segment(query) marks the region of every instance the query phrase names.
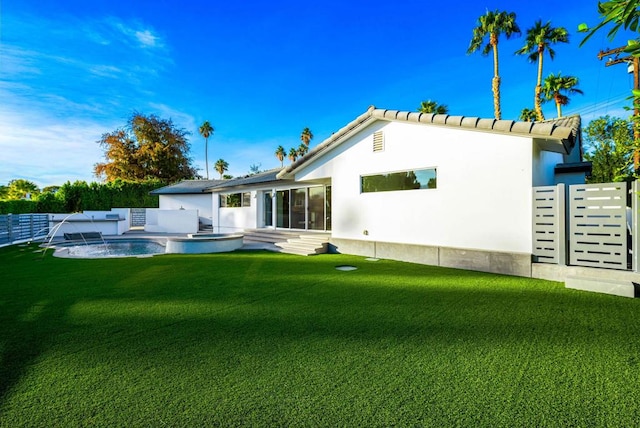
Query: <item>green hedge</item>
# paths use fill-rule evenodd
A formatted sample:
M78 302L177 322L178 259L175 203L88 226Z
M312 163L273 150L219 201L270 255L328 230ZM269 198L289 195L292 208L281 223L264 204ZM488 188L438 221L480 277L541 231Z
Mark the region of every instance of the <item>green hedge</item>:
M57 213L76 212L88 210L109 210L113 208L156 208L160 205L158 195L150 195L149 192L165 185L159 181L150 181L142 183L119 181L104 183L98 183L94 182L89 184L83 181L77 181L73 183L67 182L55 193L41 193L36 200L10 200L0 201L0 214L49 213Z

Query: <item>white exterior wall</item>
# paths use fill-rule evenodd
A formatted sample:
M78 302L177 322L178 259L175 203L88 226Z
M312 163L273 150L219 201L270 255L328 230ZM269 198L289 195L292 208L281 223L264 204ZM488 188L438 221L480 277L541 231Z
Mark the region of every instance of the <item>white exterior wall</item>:
M198 214L197 210L167 210L151 208L146 208L146 222L144 230L148 232L173 233L197 233L199 229L198 220Z
M530 253L532 246L532 207L533 161L535 149L528 138L398 122L386 122L378 121L341 144L338 148L312 163L296 175L296 180L310 180L332 177L332 236L336 238L391 242L496 251ZM425 189L370 193L360 193L360 176L430 167L437 168L437 189ZM372 133L380 128L384 131L385 150L374 154L372 148Z
M49 226L51 230L55 230L54 236L60 237L67 233L95 232L99 232L103 235L121 235L129 230L129 209L116 208L109 211L83 211L82 213L64 214L51 214Z
M182 208L186 210L198 210L199 221L203 224L211 226L213 217L211 194L209 193L204 193L202 194L181 194L159 195L159 209L164 210L178 210Z
M217 211L215 217L219 221L214 221L214 230L222 232L237 232L246 229L250 229L257 228L257 210L258 206L257 199L257 191L250 191L251 195L251 205L248 207L219 207L219 194L213 194L213 203ZM234 191L230 193L245 193L247 192Z
M541 186L552 185L556 182L555 171L556 165L564 162L564 156L559 153L545 151L541 151L535 143L532 148L533 152L533 186Z

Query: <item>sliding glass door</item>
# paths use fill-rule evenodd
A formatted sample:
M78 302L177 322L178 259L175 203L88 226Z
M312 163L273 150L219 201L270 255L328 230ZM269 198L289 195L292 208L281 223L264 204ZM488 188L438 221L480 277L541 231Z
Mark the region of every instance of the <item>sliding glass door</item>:
M277 218L276 227L283 228L290 228L289 215L290 205L289 201L290 193L288 189L283 191L277 191L276 206L277 214Z
M316 186L318 187L301 188L279 191L276 192L276 227L307 230L331 230L331 186ZM267 214L267 202L265 198L265 217ZM269 225L265 219L265 225Z

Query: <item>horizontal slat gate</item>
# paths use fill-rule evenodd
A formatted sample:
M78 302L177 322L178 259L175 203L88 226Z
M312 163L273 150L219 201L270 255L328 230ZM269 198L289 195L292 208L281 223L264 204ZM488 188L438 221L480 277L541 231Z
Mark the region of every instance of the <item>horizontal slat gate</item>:
M565 246L563 240L565 223L564 192L564 185L550 186L534 187L533 192L533 252L534 260L538 262L551 263L565 263Z
M37 236L42 237L48 233L48 227L49 223L47 214L11 214L7 215L0 215L0 244L5 244L17 241L32 239Z
M604 184L574 185L570 186L570 223L569 227L570 239L570 264L574 265L627 270L628 263L626 203L627 183L606 183Z

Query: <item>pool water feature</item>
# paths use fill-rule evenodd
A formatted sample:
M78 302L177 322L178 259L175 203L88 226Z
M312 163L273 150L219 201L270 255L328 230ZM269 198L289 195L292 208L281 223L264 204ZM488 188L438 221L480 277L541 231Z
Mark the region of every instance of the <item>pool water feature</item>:
M115 241L80 243L56 245L56 252L53 254L59 257L84 258L128 257L156 255L165 253L165 246L159 242L151 240L118 240Z

